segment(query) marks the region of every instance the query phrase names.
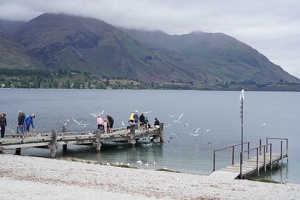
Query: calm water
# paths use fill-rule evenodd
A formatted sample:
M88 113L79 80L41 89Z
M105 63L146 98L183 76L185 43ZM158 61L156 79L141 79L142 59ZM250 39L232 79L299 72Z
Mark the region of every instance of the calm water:
M140 160L149 164L147 168L151 170L165 167L172 170L195 174L211 174L213 164L213 150L235 144L239 144L241 140L240 119L240 107L239 92L199 91L143 91L121 90L49 90L1 89L0 112L7 112L8 125L7 134L13 133L16 128L18 110L22 110L26 114L36 113L35 124L37 132L50 132L54 129L60 131L63 124L67 123L69 131L78 131L82 130L91 131L96 129L96 118L91 114L102 112L110 114L115 120L115 127L121 127L122 121L126 123L132 111L145 112L153 125L155 116L165 124L164 132L165 136L165 143L156 142L152 144L142 140L133 149L124 144L105 144L98 155L93 147L77 146L68 146L68 151L63 153L60 146L57 157L63 159L72 157L91 160L96 160L102 163L129 163L140 168L146 168L145 164L140 166L136 161ZM265 137L283 137L289 139L289 159L284 160L279 170L265 173L261 175L276 181L296 183L300 183L299 173L300 157L298 153L300 149L300 125L299 106L300 93L286 92L250 92L246 91L244 105L244 141L250 141L253 148L261 138L265 142ZM217 153L217 169L229 165L231 156L230 151ZM49 149L27 149L22 151L22 155L50 157ZM72 118L82 122L86 127L77 125ZM181 116L180 122L173 122ZM195 133L198 128L198 135ZM268 124L262 127L264 123Z

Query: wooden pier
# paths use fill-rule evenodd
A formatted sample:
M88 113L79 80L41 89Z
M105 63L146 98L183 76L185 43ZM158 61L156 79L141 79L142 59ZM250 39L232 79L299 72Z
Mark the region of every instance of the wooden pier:
M6 150L15 150L16 154L19 155L21 154L21 149L27 148L38 147L42 147L49 148L51 157L54 158L59 145L63 145L63 150L66 150L68 144L83 145L92 145L96 147L96 152L100 152L103 143L112 142L121 142L130 144L130 146L134 146L138 140L143 138L147 138L151 141L156 139L160 139L160 142L163 142L163 123L161 123L159 128L152 128L145 130L136 129L133 127L126 131L126 128L122 128L116 129L111 133L100 133L100 130L80 132L67 132L65 127L63 127L62 132L58 133L53 130L52 133L41 133L35 136L27 137L23 139L19 139L17 135L7 135L5 140L0 143L0 153L2 153Z
M224 177L233 179L238 178L244 178L256 172L258 176L261 169L266 171L268 165L272 171L274 163L278 164L279 161L285 158L289 159L288 158L288 139L284 138L266 138L266 144L261 146L261 139L260 142L260 146L250 149L250 142L243 144L248 144L248 148L246 151L240 152L240 157L239 162L235 163L234 159L235 155L234 148L241 145L235 145L216 150L214 150L213 173L209 176L216 177ZM216 160L216 152L224 150L229 148L233 149L231 152L232 156L231 165L224 168L218 169L220 170L215 170ZM280 140L280 152L273 153L273 144L268 142L271 140ZM250 157L250 152L255 152L256 156ZM283 148L283 141L285 141L285 146L286 148L284 152Z

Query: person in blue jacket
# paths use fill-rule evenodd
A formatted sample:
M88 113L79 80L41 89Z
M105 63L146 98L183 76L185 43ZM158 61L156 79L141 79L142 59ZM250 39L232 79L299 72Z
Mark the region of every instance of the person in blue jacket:
M27 115L24 120L25 133L26 131L29 138L30 136L31 138L30 128L30 124L32 127L34 131L34 127L33 118L35 118L35 114L30 114L32 115Z

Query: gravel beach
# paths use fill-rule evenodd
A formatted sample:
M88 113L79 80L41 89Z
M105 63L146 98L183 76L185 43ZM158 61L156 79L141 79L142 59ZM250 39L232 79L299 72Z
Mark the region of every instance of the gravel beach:
M195 175L179 173L157 171L142 169L134 169L103 165L45 158L19 156L6 154L0 155L0 199L6 200L17 199L30 199L35 200L46 199L98 199L188 199L200 200L205 199L296 199L300 199L300 185L296 184L281 184L267 183L244 180L233 180L226 178Z

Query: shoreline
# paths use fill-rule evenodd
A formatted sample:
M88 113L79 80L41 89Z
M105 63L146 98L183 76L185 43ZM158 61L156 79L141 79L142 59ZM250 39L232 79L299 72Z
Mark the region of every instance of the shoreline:
M202 175L196 175L141 169L124 168L104 165L45 158L19 156L7 154L0 154L0 195L1 199L71 199L77 198L90 199L114 199L118 198L127 199L195 199L199 200L226 199L300 199L300 184L281 184L267 183L245 180L234 180L218 177L219 178Z

